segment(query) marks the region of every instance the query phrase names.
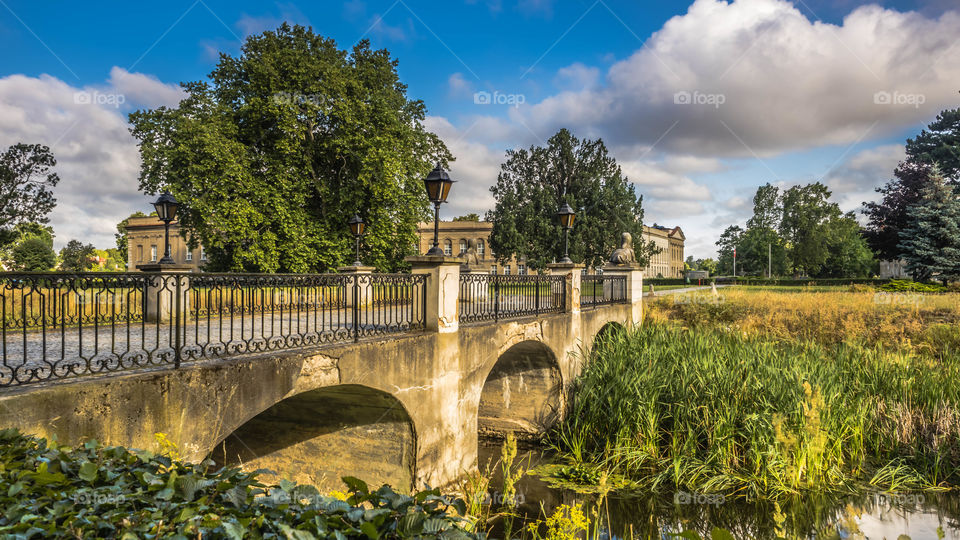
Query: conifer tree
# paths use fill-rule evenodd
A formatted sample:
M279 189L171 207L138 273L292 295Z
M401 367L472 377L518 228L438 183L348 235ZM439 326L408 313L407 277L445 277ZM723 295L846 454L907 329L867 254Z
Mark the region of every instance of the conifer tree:
M908 269L918 281L936 278L945 282L960 279L960 200L952 186L948 184L938 169L934 169L929 183L922 189L920 199L908 209L908 226L901 232L899 248L903 251Z

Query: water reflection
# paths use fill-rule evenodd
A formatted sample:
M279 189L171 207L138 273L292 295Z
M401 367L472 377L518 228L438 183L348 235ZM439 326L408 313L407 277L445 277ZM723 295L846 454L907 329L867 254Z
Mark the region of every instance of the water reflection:
M852 540L909 538L913 540L946 538L960 540L960 495L949 493L862 494L844 497L807 497L781 501L777 504L769 502L751 502L709 494L680 492L665 496L610 496L601 512L604 523L609 519L609 532L615 538L668 539L671 533L691 530L708 539L715 526L729 530L735 538L846 539ZM534 518L540 514L541 506L549 512L561 504L584 502L595 505L595 498L563 489L556 489L535 476L526 475L517 486L521 511ZM519 452L517 459L527 469L549 462L550 457L538 449ZM487 463L496 464L500 445L490 442L480 446L481 469ZM494 467L491 489L494 493L503 482ZM490 537L497 538L497 530Z

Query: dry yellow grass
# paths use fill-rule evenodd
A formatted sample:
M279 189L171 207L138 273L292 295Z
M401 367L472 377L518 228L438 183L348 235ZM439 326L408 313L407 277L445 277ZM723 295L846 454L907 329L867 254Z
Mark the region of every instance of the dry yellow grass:
M889 293L868 291L790 292L729 288L721 289L718 296L700 293L695 296L677 295L660 298L647 306L647 317L652 321L675 321L689 327L709 326L785 340L808 340L826 344L846 342L870 346L879 345L940 356L947 351L960 351L960 293L939 294Z

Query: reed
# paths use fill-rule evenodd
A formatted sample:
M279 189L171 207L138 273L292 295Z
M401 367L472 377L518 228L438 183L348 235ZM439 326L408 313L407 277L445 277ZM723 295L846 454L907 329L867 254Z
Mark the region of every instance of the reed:
M549 437L554 447L571 462L595 465L632 480L635 488L655 492L680 488L756 498L770 498L814 492L856 491L869 483L882 489L941 489L960 485L960 355L952 352L930 356L913 350L859 344L850 339L826 340L771 339L769 334L742 330L742 314L725 324L697 324L694 330L663 322L651 322L635 330L609 336L596 344L572 390L567 415ZM709 304L691 304L701 309Z

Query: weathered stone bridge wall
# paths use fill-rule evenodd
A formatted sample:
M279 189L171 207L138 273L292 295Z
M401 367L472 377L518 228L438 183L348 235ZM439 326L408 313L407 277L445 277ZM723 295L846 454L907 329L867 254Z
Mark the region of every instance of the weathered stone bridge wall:
M74 382L15 388L0 395L0 425L72 444L94 438L106 443L141 448L156 448L155 433L165 433L186 459L200 460L206 457L251 468L270 468L285 477L330 489L341 487L339 477L348 474L374 483L388 482L399 488L449 485L476 467L479 431L535 431L563 414L564 390L582 368L582 353L590 348L596 335L608 324L630 325L640 323L640 283L635 284L637 302L606 305L583 311L579 310L579 278L567 275L576 298L566 313L465 326L449 325L457 317L444 312L444 289L432 295L437 305L426 313L437 320L426 332L298 350L191 363L174 370L145 371L78 380Z

